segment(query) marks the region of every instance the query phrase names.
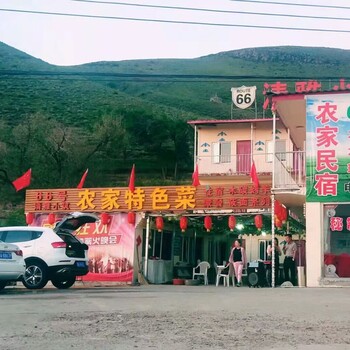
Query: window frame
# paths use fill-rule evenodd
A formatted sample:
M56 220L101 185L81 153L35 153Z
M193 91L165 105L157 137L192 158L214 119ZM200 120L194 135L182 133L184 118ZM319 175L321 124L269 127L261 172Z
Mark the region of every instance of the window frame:
M276 147L275 154L281 154L281 157L276 157L281 161L286 161L287 145L287 140L283 139L279 140L275 140L276 143ZM272 152L273 146L273 140L267 140L266 143L266 162L268 163L272 163L273 159L273 150ZM282 149L281 150L277 149L280 147L277 145L283 145ZM271 148L271 152L270 150Z
M216 142L212 142L212 163L215 164L231 163L232 151L232 142L230 141L220 141ZM229 146L225 149L224 146ZM222 154L225 152L224 151L228 153L226 154Z

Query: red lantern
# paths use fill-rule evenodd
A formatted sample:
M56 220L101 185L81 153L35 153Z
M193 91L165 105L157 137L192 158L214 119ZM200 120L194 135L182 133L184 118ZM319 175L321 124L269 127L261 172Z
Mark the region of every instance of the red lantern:
M262 215L258 214L260 215L256 215L254 218L255 225L258 230L261 231L261 230L263 226L263 222Z
M32 213L27 213L26 216L26 222L29 226L30 225L33 223L34 219L34 214Z
M228 225L230 229L230 231L233 231L236 225L236 219L234 215L230 215L232 216L229 216L228 221Z
M277 200L275 200L275 206L274 211L275 215L279 218L281 217L282 206L280 202Z
M163 230L164 225L163 218L161 217L156 217L156 227L159 233L160 232Z
M282 223L280 219L277 217L275 217L275 225L279 230L282 226Z
M210 231L212 228L212 218L209 216L205 216L204 221L204 227L206 228L207 232L211 232Z
M55 214L51 213L48 215L48 223L51 225L53 225L55 222L56 221Z
M135 225L136 219L136 214L133 212L128 212L128 223L132 225Z
M101 221L103 225L107 225L109 222L109 215L106 213L102 213L101 216Z
M286 207L282 206L281 212L280 219L284 225L284 222L285 224L288 218L288 211Z
M184 216L183 215L180 219L180 227L182 232L185 232L187 228L188 222L188 218Z

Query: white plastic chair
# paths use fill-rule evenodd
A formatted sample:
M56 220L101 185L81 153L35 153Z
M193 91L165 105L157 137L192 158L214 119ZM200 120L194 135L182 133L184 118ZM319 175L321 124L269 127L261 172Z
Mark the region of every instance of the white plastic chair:
M214 266L216 270L216 288L219 284L221 276L223 278L223 282L224 286L230 287L230 283L229 280L230 276L228 271L227 274L221 272L227 267L223 265L221 266L219 266L215 261Z
M193 278L191 279L195 279L196 276L203 276L204 278L204 284L207 285L208 285L208 279L207 274L209 267L210 269L210 265L208 262L204 261L202 262L200 262L197 266L193 268Z

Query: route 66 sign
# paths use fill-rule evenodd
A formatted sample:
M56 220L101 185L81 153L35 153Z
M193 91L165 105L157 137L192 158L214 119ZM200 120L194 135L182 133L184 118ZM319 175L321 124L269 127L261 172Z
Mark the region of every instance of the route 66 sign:
M251 106L255 100L256 96L256 86L249 87L243 86L242 86L238 88L231 88L232 96L232 100L233 102L236 106L237 107L241 109L245 109Z

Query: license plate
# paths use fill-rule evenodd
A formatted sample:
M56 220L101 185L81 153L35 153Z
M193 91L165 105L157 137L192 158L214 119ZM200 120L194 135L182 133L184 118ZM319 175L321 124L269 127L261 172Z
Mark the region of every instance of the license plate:
M79 267L85 267L86 266L85 262L76 262L76 266Z
M12 253L10 252L6 252L2 251L4 252L0 252L0 259L12 259Z

